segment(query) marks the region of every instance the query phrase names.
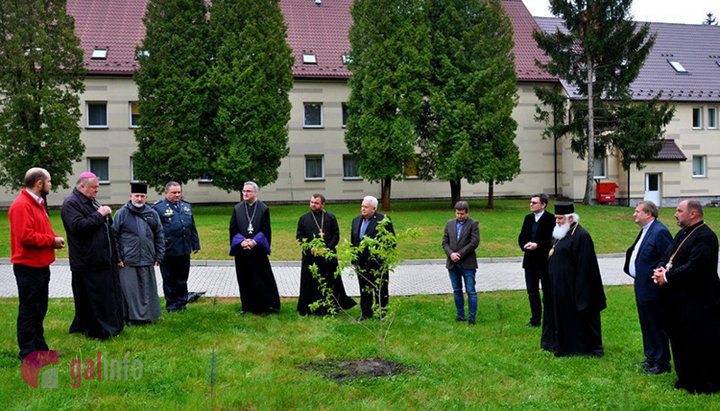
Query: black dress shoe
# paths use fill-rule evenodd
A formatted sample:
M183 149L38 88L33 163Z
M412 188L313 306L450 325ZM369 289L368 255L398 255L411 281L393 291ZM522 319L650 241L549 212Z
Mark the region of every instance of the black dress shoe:
M468 322L469 325L474 326L476 323L475 319L469 319Z
M464 317L458 317L460 316L456 317L455 321L457 322L461 322L466 321L466 318Z
M187 296L187 301L188 305L190 303L196 302L199 298L205 294L205 292L189 292Z
M540 327L541 324L540 323L536 323L530 322L525 326L532 328Z
M641 363L639 363L634 365L635 367L646 368L650 368L654 366L653 362L650 361L650 360L646 360Z
M670 372L670 367L664 367L656 365L652 366L652 367L642 370L642 373L648 375L656 375Z

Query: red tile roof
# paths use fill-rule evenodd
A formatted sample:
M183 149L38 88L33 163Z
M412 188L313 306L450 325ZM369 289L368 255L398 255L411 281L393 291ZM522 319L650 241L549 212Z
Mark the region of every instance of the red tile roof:
M322 0L321 6L317 6L314 0L280 0L280 4L287 26L287 40L292 49L295 60L293 72L295 78L325 78L348 79L352 74L342 62L342 56L351 50L347 32L352 22L350 11L352 0ZM140 44L146 30L142 21L148 0L67 0L67 12L75 18L76 32L81 41L81 46L85 51L85 65L91 74L131 75L138 66L135 57L135 47ZM521 0L503 0L503 5L514 26L514 49L517 75L520 81L556 81L553 77L539 70L534 63L536 58L541 60L545 58L532 37L532 31L539 28ZM108 48L106 60L90 59L95 48ZM303 54L316 54L318 64L303 64Z
M142 19L145 13L147 0L67 0L67 12L75 18L75 29L85 53L85 65L91 74L114 74L131 75L137 66L135 58L135 47L140 44L145 34L145 29ZM108 48L106 60L95 60L90 58L95 48Z

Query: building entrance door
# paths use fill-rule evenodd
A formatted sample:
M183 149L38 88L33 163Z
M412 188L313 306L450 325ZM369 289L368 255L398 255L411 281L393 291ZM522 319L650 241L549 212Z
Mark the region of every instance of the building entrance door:
M658 207L661 206L660 201L660 189L661 175L648 173L645 180L645 190L644 201L651 201L657 205Z

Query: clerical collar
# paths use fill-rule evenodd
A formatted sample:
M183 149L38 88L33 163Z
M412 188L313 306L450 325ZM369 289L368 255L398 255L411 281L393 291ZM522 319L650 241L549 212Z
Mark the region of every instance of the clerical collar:
M700 220L700 221L695 224L694 224L683 229L684 231L689 232L687 231L691 231L694 229L698 226L704 224L704 220Z

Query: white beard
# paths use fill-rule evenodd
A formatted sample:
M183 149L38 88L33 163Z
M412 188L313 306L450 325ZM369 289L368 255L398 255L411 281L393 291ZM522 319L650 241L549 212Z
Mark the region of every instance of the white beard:
M571 226L569 222L566 222L566 223L560 226L556 225L553 230L552 237L557 240L559 240L565 237L569 231Z

